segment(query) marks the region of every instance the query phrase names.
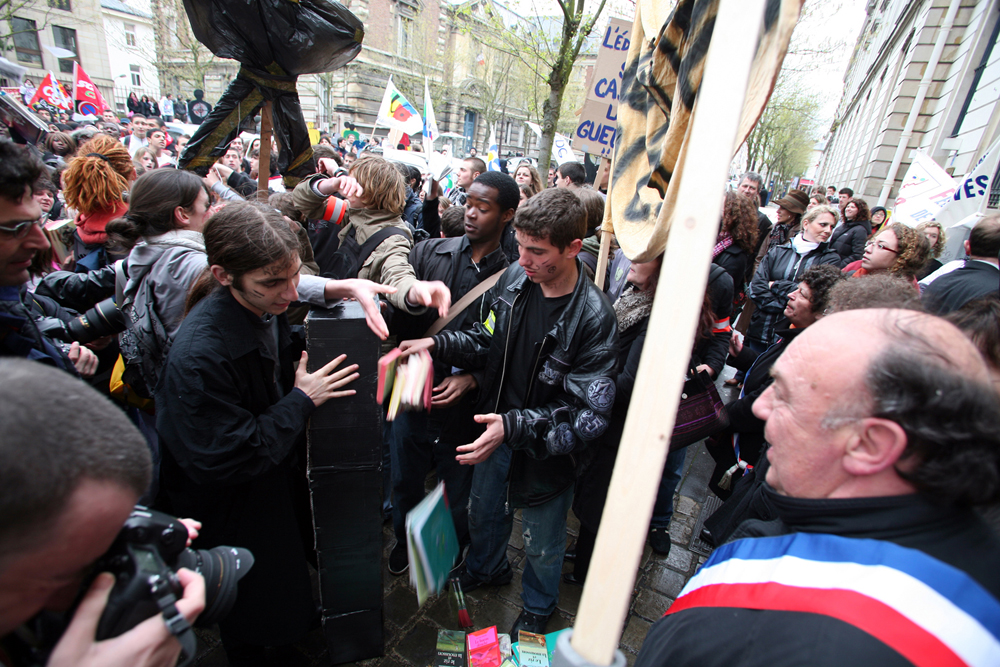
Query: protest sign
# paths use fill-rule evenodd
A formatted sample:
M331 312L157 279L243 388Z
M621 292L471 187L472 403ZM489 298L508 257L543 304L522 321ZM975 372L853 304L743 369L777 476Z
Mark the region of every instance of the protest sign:
M609 158L614 147L617 125L617 107L625 59L630 43L631 23L623 19L611 18L604 32L580 117L574 136L577 147L584 152Z
M954 227L967 221L976 222L986 207L1000 156L1000 140L997 140L980 159L970 173L960 181L952 197L940 211L936 219L946 228Z
M903 180L893 211L893 220L914 227L923 222L934 219L945 205L952 201L957 185L954 179L931 158L923 152L916 152Z

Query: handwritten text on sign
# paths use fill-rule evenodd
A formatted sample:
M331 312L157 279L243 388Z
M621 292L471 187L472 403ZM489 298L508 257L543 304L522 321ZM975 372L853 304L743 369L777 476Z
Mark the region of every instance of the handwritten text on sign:
M623 19L611 18L604 32L578 125L574 133L575 139L574 144L587 153L609 157L614 147L617 125L617 107L626 55L631 43L631 22Z

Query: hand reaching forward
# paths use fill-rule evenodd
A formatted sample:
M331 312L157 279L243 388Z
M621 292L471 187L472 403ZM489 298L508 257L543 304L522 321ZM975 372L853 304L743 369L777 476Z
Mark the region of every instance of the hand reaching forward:
M428 352L432 352L435 346L434 339L429 337L427 338L407 340L398 345L401 352L401 356L405 358L405 357L423 350L427 350Z
M457 402L469 391L476 388L478 384L475 378L469 374L464 373L445 377L440 384L432 388L433 393L431 407L447 407Z
M349 298L356 299L362 307L365 313L366 321L370 329L384 341L390 333L379 309L377 296L381 294L392 294L396 292L396 288L366 280L358 279L348 279L346 280L329 280L324 290L324 297L328 300L340 298Z
M446 317L451 303L450 289L441 281L417 281L412 285L406 297L411 303L431 307L436 307L440 317Z
M486 431L471 444L456 447L456 451L463 453L455 457L461 465L473 465L484 462L503 441L505 436L503 422L500 414L489 414L474 415L475 422L487 424Z
M308 353L303 352L295 374L295 388L299 389L311 399L315 406L319 407L329 399L343 397L356 394L355 390L337 391L359 377L357 364L350 365L334 373L334 369L347 358L345 354L340 355L321 368L311 374L307 370Z

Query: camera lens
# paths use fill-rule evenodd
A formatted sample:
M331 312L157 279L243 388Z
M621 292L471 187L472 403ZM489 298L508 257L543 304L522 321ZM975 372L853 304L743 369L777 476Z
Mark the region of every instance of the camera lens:
M83 344L91 342L99 338L120 333L128 327L124 316L118 308L113 297L100 302L79 317L70 321L66 325L72 339Z
M237 595L237 583L253 567L254 559L250 551L242 548L222 546L208 550L199 550L185 549L177 558L177 568L183 567L199 572L205 580L206 590L206 606L204 612L199 616L196 625L203 627L212 625L228 615L235 603Z

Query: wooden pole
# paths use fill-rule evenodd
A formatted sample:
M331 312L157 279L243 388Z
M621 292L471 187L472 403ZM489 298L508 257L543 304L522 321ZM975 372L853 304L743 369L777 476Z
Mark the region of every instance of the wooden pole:
M272 130L271 101L265 101L261 109L261 130L258 169L258 186L257 197L259 201L267 202L269 197L268 186L270 175L270 163Z
M596 665L611 665L628 609L667 452L705 290L721 207L721 193L733 152L746 89L764 9L764 0L722 0L716 21L685 155L691 157L676 168L675 177L681 179L659 281L666 288L657 295L650 317L647 340L656 342L644 348L590 568L572 636L572 647L584 659Z
M595 276L595 283L598 289L603 291L605 286L605 278L609 256L612 233L602 229L600 247L597 266ZM607 158L602 158L595 177L595 189L598 189L606 172L610 167L610 160ZM609 199L611 187L609 182L608 195Z

